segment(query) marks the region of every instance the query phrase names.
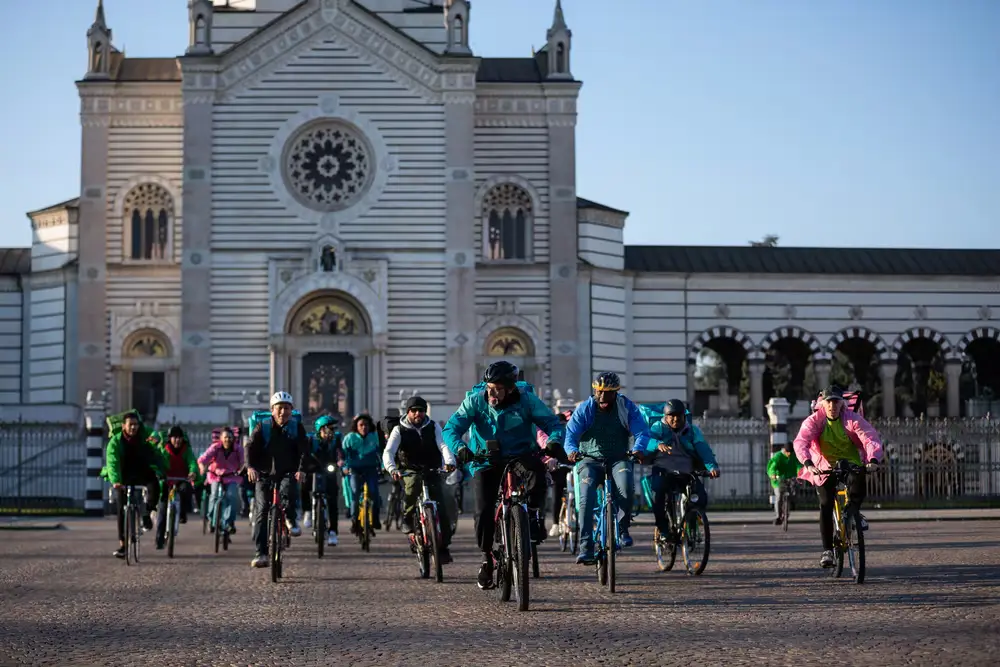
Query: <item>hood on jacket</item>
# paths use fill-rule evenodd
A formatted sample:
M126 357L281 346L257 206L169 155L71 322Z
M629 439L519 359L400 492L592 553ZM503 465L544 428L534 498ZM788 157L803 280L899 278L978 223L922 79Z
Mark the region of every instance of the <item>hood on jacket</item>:
M415 425L409 422L408 418L405 414L400 417L399 422L401 427L413 430L417 430L421 429L425 426L431 421L429 417L425 416L423 421L419 424Z

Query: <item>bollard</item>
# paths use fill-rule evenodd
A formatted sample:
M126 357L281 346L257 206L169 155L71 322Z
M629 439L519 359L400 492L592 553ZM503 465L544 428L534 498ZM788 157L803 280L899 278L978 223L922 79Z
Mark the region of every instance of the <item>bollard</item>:
M86 465L87 469L86 494L84 505L84 516L99 517L104 516L103 481L100 476L103 465L105 405L106 392L97 393L93 391L88 391L85 410L86 444L87 452Z

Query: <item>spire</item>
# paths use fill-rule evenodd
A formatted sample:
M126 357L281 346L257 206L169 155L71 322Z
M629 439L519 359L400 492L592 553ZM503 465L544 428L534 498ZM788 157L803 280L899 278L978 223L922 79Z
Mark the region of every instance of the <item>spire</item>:
M556 0L552 24L546 33L547 38L548 68L547 79L554 80L573 80L570 67L570 55L572 34L567 25L561 4L561 0Z
M106 28L106 24L105 13L103 4L103 0L98 0L94 24L96 26L102 26Z
M470 5L468 0L445 0L444 10L445 26L447 34L445 53L449 55L472 55L469 43L469 25Z
M103 4L103 0L98 0L94 21L87 32L88 46L88 69L85 79L105 79L110 78L112 44L112 32L107 23Z
M552 25L548 32L549 37L555 32L560 30L564 31L568 31L562 7L561 6L561 0L556 0L556 2Z
M188 0L189 16L189 45L186 51L186 55L195 56L207 56L213 54L212 35L214 12L212 0Z

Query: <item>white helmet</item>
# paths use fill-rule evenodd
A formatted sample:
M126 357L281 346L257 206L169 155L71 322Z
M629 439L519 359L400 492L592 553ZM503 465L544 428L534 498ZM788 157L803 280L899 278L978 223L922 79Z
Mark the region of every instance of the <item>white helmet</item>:
M292 396L288 393L283 391L279 391L272 395L270 402L270 407L273 408L276 404L285 403L289 404L291 406L295 405Z

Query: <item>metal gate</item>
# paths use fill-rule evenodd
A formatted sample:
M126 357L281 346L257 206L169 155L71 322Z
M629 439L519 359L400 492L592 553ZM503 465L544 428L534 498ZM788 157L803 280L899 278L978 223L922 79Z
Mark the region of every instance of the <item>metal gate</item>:
M15 422L0 422L0 514L34 514L55 513L64 514L83 513L87 477L85 432L79 423L35 423L20 419Z

